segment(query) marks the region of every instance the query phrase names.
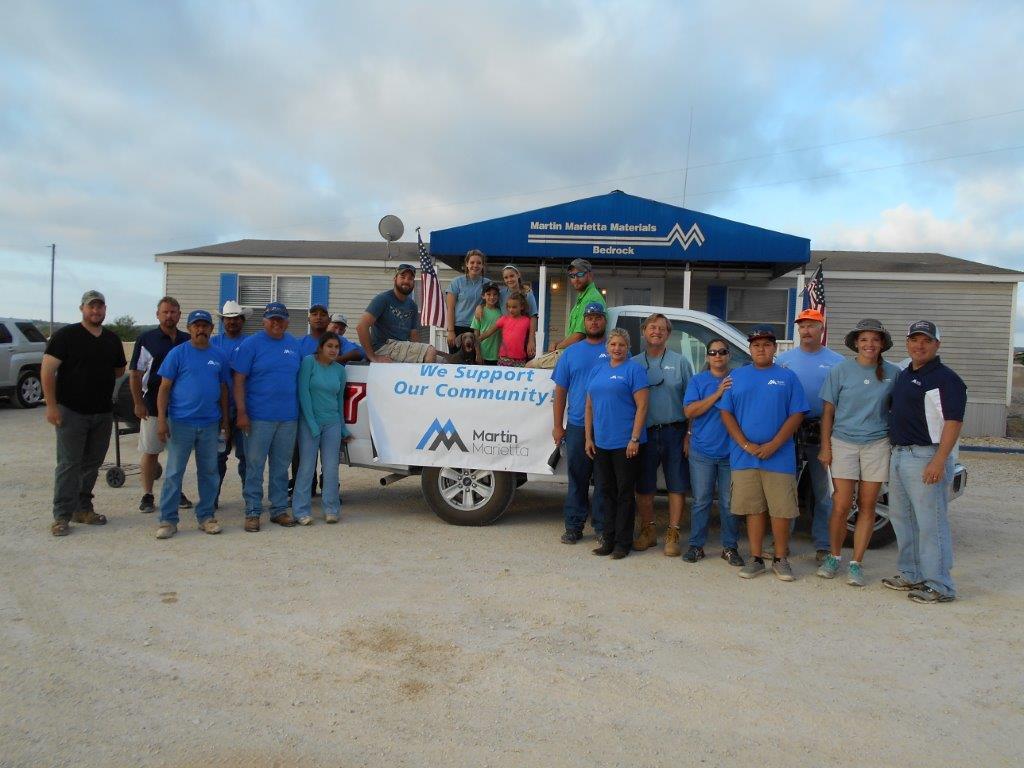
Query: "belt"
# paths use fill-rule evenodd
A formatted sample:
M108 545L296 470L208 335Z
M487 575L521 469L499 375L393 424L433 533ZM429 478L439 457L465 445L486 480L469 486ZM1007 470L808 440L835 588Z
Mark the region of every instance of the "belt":
M653 425L646 428L650 430L655 430L670 427L682 427L687 422L683 421L675 421L675 422Z

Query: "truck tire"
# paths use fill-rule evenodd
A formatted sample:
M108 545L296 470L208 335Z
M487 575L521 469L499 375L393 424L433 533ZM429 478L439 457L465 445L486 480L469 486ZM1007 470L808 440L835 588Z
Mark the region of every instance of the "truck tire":
M29 369L24 371L19 375L16 388L12 402L17 408L33 408L41 404L43 397L40 375L38 371Z
M498 520L511 503L516 487L516 477L514 473L454 468L423 467L421 475L421 485L424 496L434 513L448 524L468 526L482 526L491 524Z

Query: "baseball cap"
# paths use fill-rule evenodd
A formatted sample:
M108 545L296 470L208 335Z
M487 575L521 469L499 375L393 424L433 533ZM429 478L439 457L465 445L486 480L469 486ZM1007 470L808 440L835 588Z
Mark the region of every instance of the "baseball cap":
M592 272L592 264L586 259L579 258L573 260L569 265L567 271L579 271Z
M243 317L245 313L242 307L235 300L229 300L224 303L222 310L219 314L221 318L238 317Z
M416 273L416 269L413 265L406 263L399 264L397 269L396 274L401 274L402 272L409 271Z
M285 305L279 302L271 302L266 305L263 315L264 319L278 318L287 319L289 318L289 313Z
M584 308L584 315L591 314L595 314L606 315L606 309L604 305L599 302L591 302Z
M98 301L104 304L106 303L104 295L98 291L94 290L89 290L84 293L80 305L83 306L87 305L94 301Z
M340 313L335 313L337 314L331 315L330 321L333 323L337 323L342 324L347 326L348 322L346 316Z
M212 325L213 323L211 314L205 310L200 309L190 312L187 318L187 325L190 325L198 321L203 321Z
M310 315L315 311L322 311L326 314L330 313L327 308L324 304L317 303L312 305L309 310Z
M932 339L937 341L941 341L941 331L935 323L925 320L920 320L910 324L907 334L907 338L919 333L926 335Z
M753 341L757 339L769 338L773 341L776 341L776 335L773 327L765 325L754 326L748 333L747 336L748 341Z
M824 323L825 319L824 315L818 310L812 309L804 309L795 317L795 322L799 323L801 321L814 321Z
M500 287L498 283L493 281L489 281L484 284L480 293L484 293L493 290L500 291Z

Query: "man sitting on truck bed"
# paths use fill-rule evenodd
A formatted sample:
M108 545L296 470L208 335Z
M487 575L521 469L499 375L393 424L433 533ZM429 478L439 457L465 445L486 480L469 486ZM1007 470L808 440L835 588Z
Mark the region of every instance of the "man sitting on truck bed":
M394 288L376 295L367 307L359 323L357 330L360 343L365 350L368 361L377 363L398 362L434 362L437 356L436 349L429 344L418 342L419 310L411 295L414 289L416 270L411 264L399 264L394 280Z

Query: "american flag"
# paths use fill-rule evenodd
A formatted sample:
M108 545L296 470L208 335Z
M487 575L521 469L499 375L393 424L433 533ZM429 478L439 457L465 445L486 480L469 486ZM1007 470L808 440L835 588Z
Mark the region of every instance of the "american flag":
M418 251L420 260L422 296L420 321L422 325L446 328L446 307L438 276L436 272L434 262L422 240L421 235L417 227Z
M821 344L827 344L827 317L823 270L822 264L820 262L818 267L810 281L806 284L803 299L803 309L813 309L819 311L825 319L822 332Z

